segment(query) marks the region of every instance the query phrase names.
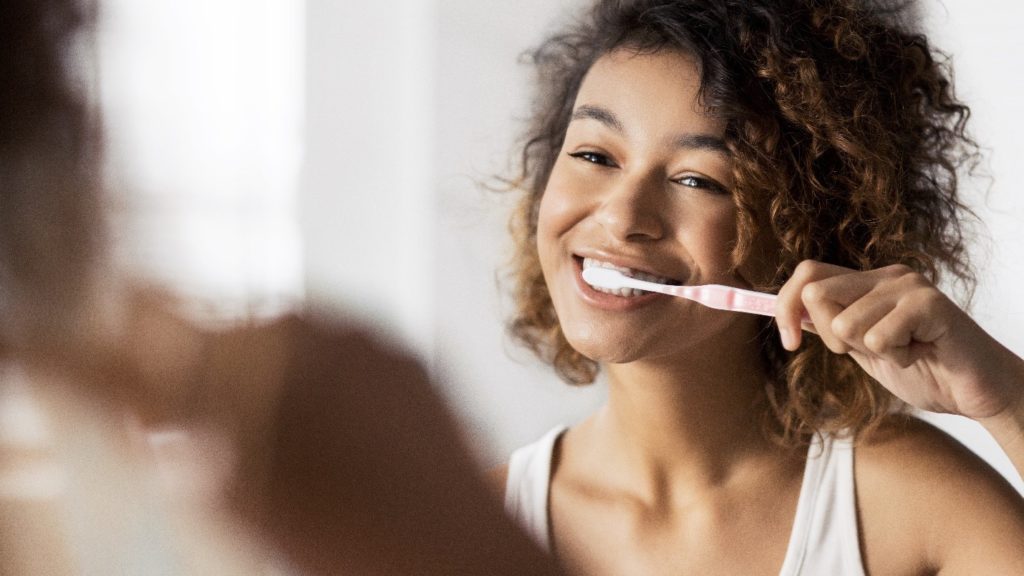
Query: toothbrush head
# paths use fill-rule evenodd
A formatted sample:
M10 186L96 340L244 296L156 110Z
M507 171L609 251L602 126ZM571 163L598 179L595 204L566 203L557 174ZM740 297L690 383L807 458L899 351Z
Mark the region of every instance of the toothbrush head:
M582 270L582 276L585 281L592 286L612 290L620 289L627 286L628 277L616 270L605 268L595 267Z

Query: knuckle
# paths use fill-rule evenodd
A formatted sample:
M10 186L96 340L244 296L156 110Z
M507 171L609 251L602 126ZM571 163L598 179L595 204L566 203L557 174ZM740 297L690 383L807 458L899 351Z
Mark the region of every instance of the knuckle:
M855 322L846 316L840 315L833 319L830 327L835 335L844 340L851 340L857 337L857 327Z
M884 354L887 350L888 346L888 341L882 334L877 331L868 331L863 338L864 347L873 353L880 355Z
M933 286L931 282L922 274L915 271L913 271L903 276L903 278L906 283L911 289L932 288Z
M809 282L801 289L801 300L806 303L812 303L824 301L826 291L824 286L818 282Z
M906 302L913 307L932 312L942 309L949 301L947 297L939 290L929 283L924 286L917 287L909 292L906 297Z
M927 307L932 309L941 307L949 303L949 299L940 290L930 285L921 291L921 295L922 303Z
M815 270L817 269L818 263L813 260L807 259L799 262L794 270L793 277L808 278L813 277Z
M917 273L907 265L902 263L885 266L882 270L888 277L895 278L901 277Z

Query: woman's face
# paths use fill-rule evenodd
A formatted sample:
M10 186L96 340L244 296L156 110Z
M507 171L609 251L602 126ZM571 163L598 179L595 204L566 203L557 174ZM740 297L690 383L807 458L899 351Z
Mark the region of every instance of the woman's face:
M732 270L731 252L736 240L736 210L732 196L732 162L723 141L725 122L705 114L698 104L699 72L692 58L670 51L642 55L620 49L602 57L592 67L581 86L562 149L552 171L540 205L537 244L543 273L565 336L578 351L595 360L617 363L677 355L699 343L740 328L755 329L750 316L712 310L682 299L649 293L621 295L595 290L581 279L582 268L593 265L610 266L662 283L747 285Z

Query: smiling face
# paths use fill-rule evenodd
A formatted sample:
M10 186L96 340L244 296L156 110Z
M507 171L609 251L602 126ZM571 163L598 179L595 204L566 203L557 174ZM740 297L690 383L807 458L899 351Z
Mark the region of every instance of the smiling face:
M694 60L677 52L642 54L620 49L597 60L580 87L563 147L555 163L540 205L537 238L540 262L563 332L572 346L594 360L617 363L674 356L730 334L749 340L757 326L751 316L713 310L681 299L651 293L618 295L595 290L581 280L582 267L593 265L614 266L646 279L679 284L720 284L747 286L734 272L730 255L736 239L736 209L731 194L732 162L722 139L726 123L705 113L698 104L699 72Z

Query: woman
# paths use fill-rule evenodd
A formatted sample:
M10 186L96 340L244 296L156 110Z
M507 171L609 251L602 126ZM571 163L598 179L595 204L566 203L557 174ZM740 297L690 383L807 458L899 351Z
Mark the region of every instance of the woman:
M100 221L100 140L95 115L80 87L95 6L87 0L9 0L0 13L0 357L0 574L278 574L283 564L307 574L556 574L555 566L507 521L479 475L455 422L414 360L377 342L370 334L320 316L298 315L210 334L175 316L167 299L106 282ZM154 466L169 463L150 452L133 422L145 426L170 426L191 438L174 468L180 480L173 495L159 492L149 476Z
M593 381L599 368L607 374L610 398L600 411L567 430L560 427L516 453L498 475L510 511L569 568L585 574L1024 574L1024 500L988 466L939 431L898 411L903 405L958 414L980 421L1024 472L1024 362L983 331L934 285L943 272L969 288L973 278L964 248L957 175L976 155L964 128L969 109L954 98L948 70L936 60L926 38L909 31L877 3L848 1L599 0L579 24L548 40L535 54L542 92L523 152L521 184L527 193L517 213L516 314L512 332L574 385ZM778 293L775 320L718 310L659 294L598 289L583 281L581 271L594 265L667 284L722 284Z

